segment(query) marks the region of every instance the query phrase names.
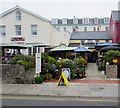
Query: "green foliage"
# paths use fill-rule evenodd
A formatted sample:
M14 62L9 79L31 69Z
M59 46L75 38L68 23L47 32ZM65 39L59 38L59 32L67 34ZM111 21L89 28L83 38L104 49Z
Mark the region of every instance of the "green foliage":
M104 64L100 64L98 67L99 72L100 71L105 70L105 65Z
M46 76L46 80L51 80L52 78L52 74L50 73L48 73L44 76Z
M112 64L112 60L115 58L119 57L120 55L120 51L108 50L110 51L106 52L105 58L106 62L110 62L108 63Z
M35 77L35 83L37 84L41 84L43 81L44 83L45 77L44 75L39 75L41 76Z
M76 70L77 74L84 74L84 70L85 72L84 68L78 68L76 69L77 71Z
M80 66L78 67L82 67L86 64L86 60L83 58L81 57L76 60L78 65Z
M27 55L23 55L17 54L19 55L13 56L15 57L10 60L10 64L16 64L18 60L23 60L27 62L34 62L35 64L35 58L33 56Z
M56 61L53 57L49 56L48 55L47 60L50 64L54 64Z
M24 66L25 70L27 70L36 66L35 65L33 62L28 62L23 60L19 60L18 59L17 64L20 64Z

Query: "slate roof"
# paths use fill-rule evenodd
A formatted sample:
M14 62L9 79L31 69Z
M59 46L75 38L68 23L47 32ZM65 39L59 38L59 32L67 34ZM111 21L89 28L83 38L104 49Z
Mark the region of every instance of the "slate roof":
M32 15L45 21L49 22L51 21L41 16L34 13L23 8L17 5L17 6L14 7L5 12L1 14L0 13L0 17L2 17L18 9L19 9L27 13Z
M71 35L70 41L71 40L107 40L112 39L112 36L111 38L110 33L108 30L107 32L105 31L93 32L89 31L91 32L87 31L89 32L73 32Z
M112 11L112 13L111 13L115 22L120 22L120 11Z

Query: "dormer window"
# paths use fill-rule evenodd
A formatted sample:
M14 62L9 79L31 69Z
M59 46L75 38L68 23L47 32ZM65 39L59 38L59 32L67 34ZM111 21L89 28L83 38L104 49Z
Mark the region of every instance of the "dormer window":
M98 22L98 18L94 18L94 23L97 24Z
M16 20L19 21L21 20L21 13L22 12L18 11L16 13Z
M105 19L104 17L104 23L108 23L106 24L110 23L110 19L106 17Z
M73 24L78 24L78 18L73 18Z
M62 24L67 24L67 18L63 18L62 20Z
M51 22L53 24L58 24L58 19L57 18L53 18Z
M89 22L89 18L83 18L82 21L83 24L88 24Z

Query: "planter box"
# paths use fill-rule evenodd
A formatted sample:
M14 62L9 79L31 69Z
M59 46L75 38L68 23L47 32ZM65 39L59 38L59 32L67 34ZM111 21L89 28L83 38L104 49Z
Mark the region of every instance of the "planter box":
M118 72L117 65L106 65L106 77L109 78L117 78L118 74Z

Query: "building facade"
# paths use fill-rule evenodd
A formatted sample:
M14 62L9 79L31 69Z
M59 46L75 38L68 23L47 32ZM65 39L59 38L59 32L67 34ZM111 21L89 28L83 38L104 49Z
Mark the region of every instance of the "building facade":
M51 23L52 24L58 29L61 31L69 31L71 33L73 31L109 31L109 24L110 20L109 17L101 18L96 18L98 17L92 18L78 18L74 17L73 19L69 19L65 18L60 19L56 18L52 18Z
M72 32L70 40L70 42L69 46L72 47L77 47L81 45L83 45L89 48L90 49L94 49L94 46L98 44L103 43L109 42L112 43L112 39L110 35L110 32L108 31L101 31L97 32L99 31L95 32L93 31L90 31L86 32Z
M111 12L110 25L110 31L113 41L113 43L117 43L120 42L120 11L113 11Z
M42 43L47 44L51 47L53 47L59 45L61 43L63 43L67 45L69 44L70 35L71 34L65 31L60 31L57 29L52 25L51 24L49 20L38 15L23 8L19 6L15 6L17 7L12 8L5 12L0 15L0 37L1 39L0 44L13 43L17 43L26 45L30 45ZM34 49L30 49L32 50ZM30 51L32 52L34 51Z

